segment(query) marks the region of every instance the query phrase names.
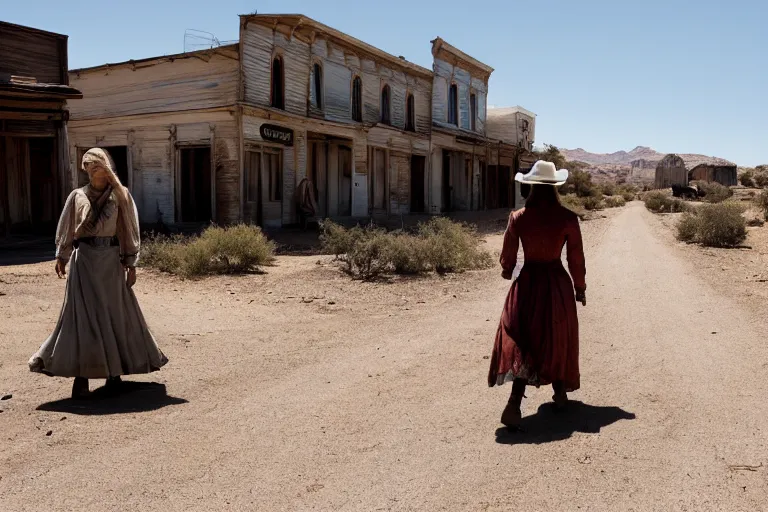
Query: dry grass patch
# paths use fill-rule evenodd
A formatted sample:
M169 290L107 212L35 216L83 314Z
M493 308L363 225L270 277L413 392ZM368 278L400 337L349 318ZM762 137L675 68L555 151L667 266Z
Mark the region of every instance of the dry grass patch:
M446 273L487 268L492 264L491 254L479 248L480 240L474 228L464 224L454 222L447 218L437 217L419 225L414 233L399 231L390 232L374 226L346 228L329 221L323 222L321 238L323 249L333 255L342 262L346 271L356 278L369 280L388 274L422 274L430 272Z
M747 221L743 216L744 208L736 202L729 201L715 204L707 204L684 214L677 226L677 236L679 240L689 243L699 243L705 246L726 248L740 246L747 238Z
M241 224L229 227L208 227L199 237L185 237L177 235L170 237L160 236L148 239L142 246L141 265L186 278L190 278L214 274L244 273L254 271L261 267L269 264L274 260L275 244L267 239L259 227Z

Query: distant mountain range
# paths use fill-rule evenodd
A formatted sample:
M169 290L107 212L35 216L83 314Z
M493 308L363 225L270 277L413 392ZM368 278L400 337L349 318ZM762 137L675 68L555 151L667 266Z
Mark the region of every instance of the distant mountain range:
M567 160L582 162L588 165L588 169L596 178L611 179L623 178L629 181L645 182L654 180L656 164L667 154L660 153L649 147L639 146L630 151L620 151L608 154L591 153L581 148L572 150L560 148L561 152ZM690 169L702 163L721 165L736 165L725 159L697 154L678 154Z

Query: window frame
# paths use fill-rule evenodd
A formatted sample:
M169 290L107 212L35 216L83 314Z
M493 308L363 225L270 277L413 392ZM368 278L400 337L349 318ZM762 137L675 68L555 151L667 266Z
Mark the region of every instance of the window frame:
M272 56L270 70L270 107L285 110L286 99L285 90L285 61L282 54L277 53ZM275 82L275 62L279 62L280 69L279 84L279 91L277 91L278 88ZM276 92L280 92L279 101L278 103L276 96Z
M405 131L416 132L416 126L415 103L415 95L410 91L406 93L406 105L405 111L406 115L405 124Z
M381 89L380 96L380 123L386 125L391 126L391 109L392 97L390 85L385 83ZM385 108L385 97L386 99L386 111Z
M354 75L351 84L351 112L352 120L356 122L363 122L363 83L361 77L358 75ZM358 95L355 94L355 86L357 82L359 84Z
M315 107L320 110L323 110L325 105L323 94L324 90L324 69L322 63L316 60L313 64L313 82L311 85L315 94Z
M458 98L458 86L454 81L449 85L448 94L448 108L446 109L447 115L447 122L458 127L459 125Z

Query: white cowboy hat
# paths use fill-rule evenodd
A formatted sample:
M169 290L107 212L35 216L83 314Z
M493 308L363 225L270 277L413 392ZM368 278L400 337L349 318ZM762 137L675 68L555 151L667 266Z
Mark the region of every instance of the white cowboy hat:
M538 160L527 174L517 173L515 177L515 181L526 184L542 184L556 186L562 185L567 181L569 173L566 169L557 170L556 165L550 162Z

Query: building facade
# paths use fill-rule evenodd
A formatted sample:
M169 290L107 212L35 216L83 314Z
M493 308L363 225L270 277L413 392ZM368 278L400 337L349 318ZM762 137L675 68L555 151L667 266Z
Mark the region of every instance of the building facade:
M438 38L432 42L433 70L413 64L302 15L241 15L239 44L209 50L71 71L71 82L84 92L84 99L71 104L70 159L76 163L87 148L97 146L110 150L134 195L143 222L192 223L246 221L273 228L298 222L294 194L303 178L313 183L319 218L357 218L484 209L496 203L487 200L491 182L487 178L487 166L502 153L517 155L518 142L491 140L486 133L488 79L493 70Z
M12 233L49 232L54 229L64 201L71 190L67 132L67 101L81 97L81 93L68 85L67 60L67 36L43 31L27 27L0 22L0 126L0 236L6 236Z

